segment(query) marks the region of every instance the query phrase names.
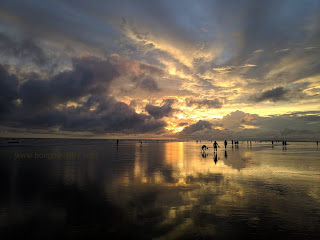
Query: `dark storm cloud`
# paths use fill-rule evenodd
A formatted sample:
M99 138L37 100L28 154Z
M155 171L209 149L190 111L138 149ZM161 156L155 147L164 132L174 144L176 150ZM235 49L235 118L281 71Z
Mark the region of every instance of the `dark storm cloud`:
M280 132L282 136L286 136L286 137L294 135L310 135L314 133L313 131L305 129L301 129L297 130L297 129L286 128L280 131Z
M210 122L201 120L198 122L187 127L180 133L181 137L188 137L211 140L212 139L222 140L226 139L229 140L233 139L250 140L302 140L306 141L316 140L320 132L320 111L300 112L295 112L288 114L277 115L265 117L260 116L256 114L251 114L240 111L235 111L225 116L221 119L215 119Z
M18 97L18 79L15 75L11 74L9 74L5 67L0 64L0 112L1 118L5 117L5 114L9 114L12 109L13 108Z
M282 87L278 87L270 90L267 90L258 95L254 95L249 99L255 102L270 101L274 102L288 100L288 99L286 96L289 91L289 90L286 89Z
M43 107L48 108L60 103L64 103L71 100L76 100L81 97L91 94L100 95L106 93L109 89L111 83L119 74L109 61L102 60L94 57L87 57L89 58L73 59L73 70L65 71L58 74L47 80L35 80L31 79L25 82L20 86L19 93L24 106L27 108L39 108Z
M186 100L186 104L188 107L195 106L198 108L206 107L209 108L221 108L223 104L221 100L217 98L216 98L212 100L207 99L201 100L196 100L192 98L187 98Z
M8 126L19 127L27 127L33 129L49 129L53 127L63 131L80 132L89 132L97 134L110 133L132 134L135 133L151 133L163 132L163 127L167 125L164 121L151 119L151 117L143 114L137 114L133 108L122 102L117 101L111 97L107 98L94 96L89 98L88 101L83 103L83 106L73 107L65 107L61 109L52 109L35 112L27 111L24 109L20 109L21 112L12 117L9 122L2 122Z
M161 119L159 118L167 117L171 116L174 111L175 111L172 107L172 106L175 101L174 99L167 99L163 101L163 105L161 106L155 106L150 104L146 105L145 110L152 116L156 119Z
M55 128L66 131L71 131L101 133L109 133L113 132L124 133L136 133L161 132L166 124L164 121L155 119L148 115L136 113L134 109L126 104L115 100L116 99L110 96L110 84L120 75L109 61L93 57L87 57L85 58L73 59L73 69L59 73L48 79L42 79L33 74L34 79L28 79L24 81L18 87L18 77L12 74L9 74L5 68L1 66L0 71L0 84L2 93L0 100L1 111L5 113L1 119L1 125L6 126L19 128L42 129ZM78 105L68 107L67 102L74 101ZM165 103L171 105L171 101L167 100ZM20 101L19 105L16 100Z
M155 92L160 91L160 87L159 89L157 82L153 79L154 78L148 77L144 79L143 79L140 84L140 87L143 89L147 90L151 92Z
M36 43L30 39L20 39L17 41L14 40L2 33L0 33L0 51L1 51L3 55L12 56L13 56L19 59L29 60L41 66L46 64L48 61L48 59L46 55L42 49Z
M76 131L82 131L84 130L96 133L116 132L125 133L139 133L156 132L163 129L166 124L164 121L151 119L151 117L143 114L137 114L133 108L122 102L118 102L113 98L109 98L93 96L89 98L83 107L72 107L66 109L66 114L68 117L68 121L62 126L61 130ZM89 110L94 106L96 110Z
M194 133L205 130L209 130L212 129L212 123L203 120L199 120L198 122L189 126L185 127L181 133L179 133L183 136L184 135L192 135Z

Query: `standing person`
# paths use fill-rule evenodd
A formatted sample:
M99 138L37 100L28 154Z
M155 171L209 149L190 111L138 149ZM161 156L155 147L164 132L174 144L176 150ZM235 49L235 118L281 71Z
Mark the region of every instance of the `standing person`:
M218 151L217 150L218 145L220 147L216 141L213 143L214 151Z
M316 141L316 142L318 146L318 141Z
M227 141L225 139L224 143L225 149L227 146Z

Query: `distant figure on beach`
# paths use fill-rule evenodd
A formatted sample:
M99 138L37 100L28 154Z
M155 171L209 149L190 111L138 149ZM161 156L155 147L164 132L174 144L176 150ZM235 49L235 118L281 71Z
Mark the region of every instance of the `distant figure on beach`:
M205 150L209 148L205 145L202 145L202 152L203 152L207 151Z
M225 149L227 146L227 141L225 139L224 143Z
M233 146L234 141L232 140L231 142Z
M271 142L273 146L274 142L274 141L272 140Z
M317 146L318 145L318 141L316 141Z
M116 141L117 147L119 143L119 140Z
M217 147L220 147L216 141L213 143L214 151L217 151Z

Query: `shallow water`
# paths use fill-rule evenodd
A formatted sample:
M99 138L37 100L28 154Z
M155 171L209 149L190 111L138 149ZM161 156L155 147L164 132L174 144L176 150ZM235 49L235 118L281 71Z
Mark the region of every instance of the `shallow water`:
M18 143L10 143L5 139L1 139L0 152L0 235L12 238L55 239L62 237L88 239L101 237L152 239L243 239L268 239L273 236L291 239L320 239L320 151L315 143L288 143L285 149L279 142L272 147L271 143L239 142L239 146L232 146L230 142L225 150L221 141L216 155L211 147L213 143L146 141L141 144L137 141L121 140L117 147L115 140L68 140L46 139L19 139ZM201 154L202 143L210 147L205 154Z

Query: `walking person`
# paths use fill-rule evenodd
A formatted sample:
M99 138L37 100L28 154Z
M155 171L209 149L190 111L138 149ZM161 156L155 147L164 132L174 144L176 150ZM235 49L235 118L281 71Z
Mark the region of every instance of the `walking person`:
M217 147L220 147L216 141L213 143L214 152L217 151Z

